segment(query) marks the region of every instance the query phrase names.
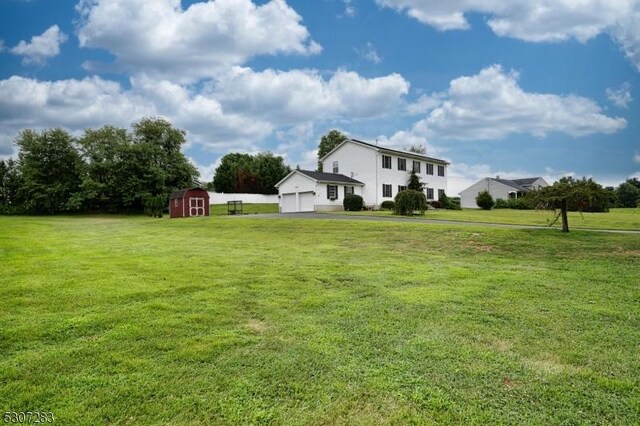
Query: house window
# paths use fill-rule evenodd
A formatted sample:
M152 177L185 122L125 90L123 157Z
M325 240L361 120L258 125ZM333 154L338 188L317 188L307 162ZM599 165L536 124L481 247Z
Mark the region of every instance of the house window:
M434 198L434 192L433 188L427 188L427 199L429 200L433 200Z
M382 156L382 168L386 169L390 169L392 168L391 163L392 165L392 161L391 156L383 155Z
M352 186L344 186L344 195L345 197L349 195L353 195L354 193L354 187Z
M398 193L403 191L406 190L407 190L407 186L399 185L398 186Z
M338 189L337 185L327 185L327 199L332 200L336 200L338 197Z
M434 173L434 165L430 163L426 163L426 173L429 175L433 175Z
M333 164L333 173L335 174L339 173L339 170L338 161L334 161Z
M392 185L388 184L383 184L382 187L382 193L383 197L387 198L391 198L392 196Z
M442 199L445 194L445 190L443 189L438 189L438 199L441 200L442 200Z
M421 171L421 165L420 161L413 161L413 171L416 173L420 173Z
M398 170L402 171L406 171L406 159L398 158L397 167Z
M438 165L438 176L445 176L445 166L442 165Z

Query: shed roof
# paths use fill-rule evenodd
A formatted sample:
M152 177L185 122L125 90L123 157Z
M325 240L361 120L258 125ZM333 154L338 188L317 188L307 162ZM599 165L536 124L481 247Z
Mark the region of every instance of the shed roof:
M185 197L186 193L192 190L201 190L207 192L206 190L200 187L195 187L193 188L189 188L176 191L172 192L169 199L171 200L176 199L182 199Z

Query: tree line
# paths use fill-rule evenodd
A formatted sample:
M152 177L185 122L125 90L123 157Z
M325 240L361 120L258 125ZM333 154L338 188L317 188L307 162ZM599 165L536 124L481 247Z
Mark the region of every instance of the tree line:
M142 212L150 201L161 199L166 203L171 192L177 189L194 186L199 175L198 171L187 159L180 150L186 141L184 131L173 127L169 122L161 118L144 118L132 125L132 131L110 126L86 130L80 137L75 137L65 130L57 128L40 131L25 130L20 133L16 140L19 151L17 160L0 161L0 213L9 214L29 213L34 214L52 214L66 212Z

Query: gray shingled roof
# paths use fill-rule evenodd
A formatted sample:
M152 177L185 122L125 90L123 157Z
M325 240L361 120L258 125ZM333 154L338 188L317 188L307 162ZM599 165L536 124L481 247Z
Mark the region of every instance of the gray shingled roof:
M296 170L299 172L317 181L322 182L341 183L345 183L359 185L364 185L362 182L341 174L328 173L320 172L305 170Z
M389 152L406 156L410 156L414 157L421 158L431 161L438 164L448 165L451 164L444 160L431 157L422 154L390 148L373 144L359 140L351 138L352 141L375 148L387 152Z
M532 184L539 179L541 178L539 177L533 177L531 178L526 178L516 179L512 179L513 182L519 185L525 186L526 185L530 185Z
M503 184L511 187L519 191L520 191L526 192L530 190L518 184L513 180L502 179L496 178L489 178L492 180Z

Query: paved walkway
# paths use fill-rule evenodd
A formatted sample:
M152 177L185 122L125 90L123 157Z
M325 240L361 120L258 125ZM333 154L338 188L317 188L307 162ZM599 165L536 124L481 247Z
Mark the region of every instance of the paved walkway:
M290 213L284 214L274 213L272 214L263 214L236 216L236 217L253 218L297 219L314 219L337 220L346 220L392 222L398 222L428 224L438 224L468 226L479 226L510 229L549 229L548 226L513 224L507 224L480 222L457 221L449 220L421 218L412 218L392 216L392 217L357 215L346 215L331 213ZM597 232L640 235L640 231L630 230L599 229L572 227L570 223L570 230L575 230Z

